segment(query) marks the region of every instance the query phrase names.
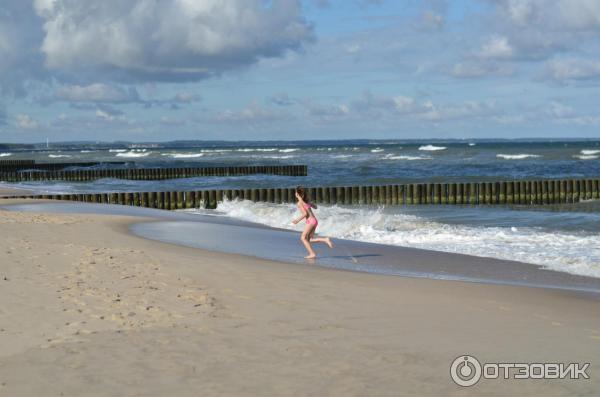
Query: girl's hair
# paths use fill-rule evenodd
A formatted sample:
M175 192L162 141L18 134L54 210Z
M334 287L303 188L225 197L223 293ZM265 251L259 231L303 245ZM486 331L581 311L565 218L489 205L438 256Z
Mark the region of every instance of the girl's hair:
M295 190L297 194L301 197L303 201L308 202L306 192L304 187L301 186L297 186Z

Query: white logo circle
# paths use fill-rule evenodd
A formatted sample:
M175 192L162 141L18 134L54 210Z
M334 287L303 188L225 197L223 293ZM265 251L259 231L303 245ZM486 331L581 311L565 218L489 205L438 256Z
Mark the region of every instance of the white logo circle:
M480 380L482 373L482 368L480 362L475 357L468 355L463 355L456 358L452 363L450 370L450 374L453 381L460 386L467 387L475 385Z

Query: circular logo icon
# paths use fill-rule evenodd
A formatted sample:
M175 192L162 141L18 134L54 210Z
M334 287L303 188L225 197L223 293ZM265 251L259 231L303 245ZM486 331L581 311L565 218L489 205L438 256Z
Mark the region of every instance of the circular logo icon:
M482 368L480 362L475 357L468 355L464 355L456 358L452 363L450 369L450 374L453 381L460 386L467 387L475 385L480 380L482 373Z

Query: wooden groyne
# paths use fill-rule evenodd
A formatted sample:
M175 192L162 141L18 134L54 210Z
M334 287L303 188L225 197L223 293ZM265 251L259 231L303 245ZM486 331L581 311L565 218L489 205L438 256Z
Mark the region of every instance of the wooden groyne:
M275 165L271 166L245 166L203 167L163 168L129 168L99 169L44 171L35 170L10 172L0 172L0 181L13 182L55 180L76 181L87 181L105 178L111 178L135 180L158 180L210 176L237 176L259 174L290 176L306 176L308 171L306 165Z
M563 180L507 181L503 182L433 183L426 183L374 186L308 187L307 192L313 202L320 204L359 205L433 205L437 204L460 205L536 205L570 203L600 198L599 179L563 179ZM212 208L225 199L233 199L250 200L254 202L291 203L295 201L294 188L255 188L248 189L152 192L137 192L19 196L25 198L35 198L129 205L172 210L190 208Z
M35 160L0 160L0 171L17 171L21 169L26 169L35 166Z

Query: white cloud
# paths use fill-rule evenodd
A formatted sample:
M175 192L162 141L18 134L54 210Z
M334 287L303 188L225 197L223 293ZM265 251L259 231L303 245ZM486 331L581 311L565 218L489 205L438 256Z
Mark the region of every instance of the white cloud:
M594 38L600 29L600 0L490 0L497 4L500 16L500 22L505 24L499 28L508 36L508 42L513 50L512 56L545 58L557 52L568 51L576 47L580 47L586 40Z
M566 59L554 59L546 63L546 72L545 74L548 78L559 81L574 80L585 80L597 78L600 78L600 60L585 59L577 58L570 58Z
M323 104L309 103L306 108L308 116L319 122L326 122L337 121L341 119L345 118L351 114L350 109L347 105L343 104Z
M431 101L427 101L423 104L424 110L417 116L420 118L432 121L439 121L460 120L476 118L487 116L492 116L496 115L497 111L494 107L494 102L467 101L456 104L435 105Z
M450 74L455 77L462 78L474 78L488 76L509 76L515 74L515 67L511 65L503 63L483 62L479 60L467 60L455 64L450 71Z
M533 1L527 0L506 0L500 2L503 3L503 10L508 17L514 22L521 25L524 25L528 23L534 14L534 6Z
M569 0L567 1L560 1L556 2L557 14L563 17L566 22L572 27L576 29L600 29L600 2L596 0Z
M108 103L126 103L139 102L140 100L138 92L134 87L126 88L120 86L98 83L85 86L74 85L64 86L57 89L55 95L57 99L72 102L85 102Z
M595 126L600 125L600 117L596 114L586 114L579 112L572 107L563 103L555 101L552 101L545 110L543 109L541 118L549 118L556 123L561 124L583 126Z
M295 104L296 100L292 98L286 93L278 93L268 98L268 102L274 105L281 106L290 106Z
M481 50L479 51L479 55L484 58L499 59L507 59L512 57L515 53L515 51L508 41L508 38L499 36L493 36L488 41L483 44Z
M370 92L366 92L360 99L353 101L351 106L353 110L359 113L366 113L376 117L383 112L394 113L419 113L419 107L414 98L402 95L392 96L378 96L374 95Z
M24 129L35 129L39 127L39 123L30 116L26 114L17 114L16 117L16 125L21 128Z
M173 98L172 102L176 103L187 104L199 101L201 100L201 97L197 94L192 93L184 91L182 92L178 92Z
M348 53L349 54L354 54L360 52L360 51L362 47L360 44L353 43L349 43L344 46L344 51Z
M427 29L431 29L435 30L440 29L444 26L445 21L444 16L440 14L430 10L425 10L421 15L419 27Z
M218 112L212 120L213 121L235 124L263 124L287 119L291 116L287 113L262 107L255 103L253 103L248 106L240 110L234 110L228 109Z
M437 104L430 100L420 101L412 97L403 95L389 96L377 96L367 92L360 99L353 101L351 107L352 111L345 114L357 119L368 120L379 120L383 119L396 120L411 120L435 122L457 120L461 121L476 118L498 116L501 112L497 109L494 101L464 101L456 103L449 103Z
M525 26L535 24L541 28L560 29L566 30L571 29L596 29L600 28L600 3L596 0L496 0L500 7L500 11L504 14L506 18L518 25Z
M41 49L46 58L46 64L49 69L84 75L92 72L99 73L124 81L178 81L195 80L251 64L261 57L272 57L281 55L287 50L296 50L312 38L311 26L302 18L300 2L296 0L274 0L269 7L261 0L184 0L159 2L152 0L105 0L101 2L94 0L45 0L36 2L36 10L44 20L45 37Z
M551 102L548 110L548 114L553 117L558 118L564 118L573 116L575 112L573 108L567 105L563 104L559 102L555 101Z

